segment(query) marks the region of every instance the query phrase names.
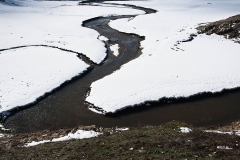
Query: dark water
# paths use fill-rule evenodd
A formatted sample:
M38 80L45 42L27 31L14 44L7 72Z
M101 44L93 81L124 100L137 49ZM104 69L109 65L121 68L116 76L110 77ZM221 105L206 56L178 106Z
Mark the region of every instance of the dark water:
M63 87L58 91L45 98L30 108L17 113L13 116L9 117L5 123L6 126L17 132L29 132L47 129L54 129L74 127L81 125L91 125L93 124L104 127L121 126L152 125L158 125L173 120L179 120L197 126L203 126L223 123L240 118L240 91L235 91L231 93L226 93L216 96L201 97L194 99L190 99L184 102L166 103L156 103L151 106L145 105L133 110L129 109L110 117L97 114L90 111L84 106L85 95L89 88L91 83L108 75L118 69L124 64L137 57L140 55L139 48L139 42L144 38L134 35L124 34L110 28L107 24L110 19L123 18L120 16L114 17L97 18L93 20L84 22L84 26L93 28L113 42L120 43L123 47L123 52L117 58L110 54L108 56L105 62L100 66L95 66L94 69L84 76ZM122 16L125 17L132 17L130 16Z

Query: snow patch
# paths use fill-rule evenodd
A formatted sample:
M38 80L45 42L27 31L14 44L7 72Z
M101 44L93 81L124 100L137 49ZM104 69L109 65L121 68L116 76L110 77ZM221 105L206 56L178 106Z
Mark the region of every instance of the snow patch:
M97 113L98 114L102 114L102 112L97 110L93 108L87 108L93 112Z
M33 141L29 143L26 144L25 147L29 147L34 146L45 143L52 142L49 140L45 140L41 141L38 142L34 141Z
M229 147L230 146L217 146L217 149L228 150L234 149Z
M231 131L227 132L224 132L216 130L205 130L205 132L212 133L224 134L235 135L240 136L240 130Z
M110 49L116 57L119 55L119 45L117 44L113 44L115 45L110 45Z
M4 128L4 126L0 124L0 130L5 131L9 131L11 129L8 129Z
M149 1L133 1L115 2L118 3L125 3L137 5L158 10L156 14L141 15L136 17L130 21L126 18L109 22L111 27L126 33L134 33L145 37L145 41L141 41L142 55L136 59L124 65L119 70L91 84L91 91L86 101L92 104L96 107L101 108L106 112L115 112L122 109L149 101L158 101L159 99L170 98L190 97L194 95L208 92L213 93L220 92L225 89L234 89L240 86L240 63L238 62L239 56L240 45L217 35L197 35L195 30L198 24L219 20L232 16L239 13L239 0L221 1L214 1L214 5L205 5L212 1L206 0L201 1L193 0L180 1L176 0L168 1L151 0ZM196 34L191 41L189 38L191 34Z
M0 133L0 138L5 136L5 135Z
M67 52L52 48L42 47L24 47L26 48L13 49L4 51L0 51L0 75L1 73L0 82L0 113L9 110L18 106L22 106L32 102L36 101L36 99L44 95L45 93L50 92L55 88L59 87L63 83L84 72L90 66L78 58L76 54Z
M180 127L181 132L184 133L189 133L193 131L189 128L185 127Z
M53 140L46 140L35 142L37 141L35 141L28 143L25 144L24 147L29 147L34 146L45 143L52 142L65 141L73 139L82 139L96 137L102 134L103 133L92 131L78 130L74 133L70 133L66 136L61 137L52 139Z
M104 36L103 37L102 35L98 37L99 40L104 41L108 41L109 39Z
M116 131L125 131L129 130L129 128L117 128Z
M80 139L89 138L96 137L102 134L103 133L93 131L89 131L79 130L74 133L70 133L66 136L58 138L54 138L52 141L52 142L63 141L69 140L72 139Z

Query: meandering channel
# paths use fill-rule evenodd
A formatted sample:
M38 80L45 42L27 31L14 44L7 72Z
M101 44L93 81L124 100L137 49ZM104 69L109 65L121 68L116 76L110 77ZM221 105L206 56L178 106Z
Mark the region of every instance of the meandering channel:
M75 127L81 125L94 125L106 127L120 126L149 125L157 125L174 119L187 122L191 124L199 125L214 124L236 118L240 114L239 99L240 91L236 91L233 93L227 93L206 98L196 99L169 104L168 102L152 104L151 105L157 107L143 107L149 104L145 104L137 110L133 110L129 109L111 117L100 115L90 111L84 104L85 99L85 95L89 89L92 82L96 81L110 74L119 69L124 64L136 58L141 54L140 43L145 38L134 34L130 34L122 33L108 26L109 21L121 18L132 18L136 15L128 16L125 15L119 16L99 17L87 20L83 23L83 26L96 30L102 35L108 38L110 42L105 42L109 52L109 43L118 43L121 47L121 54L117 57L109 53L105 61L100 66L96 66L85 75L64 86L59 90L51 94L26 110L17 113L6 120L5 126L17 132L29 132L47 129L54 129ZM129 5L124 5L124 6L145 11L148 14L155 13L155 10ZM233 100L236 105L232 105L228 106ZM215 108L221 105L221 109L217 109Z

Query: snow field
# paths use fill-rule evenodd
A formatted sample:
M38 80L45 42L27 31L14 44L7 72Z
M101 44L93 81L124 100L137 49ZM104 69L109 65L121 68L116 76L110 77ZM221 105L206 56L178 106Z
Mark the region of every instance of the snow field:
M123 13L128 14L142 14L142 11L134 10L123 7L114 8L108 5L102 6L79 6L77 1L40 1L26 0L22 1L10 0L6 0L6 2L0 2L0 21L3 22L0 26L0 71L1 75L0 80L0 113L4 115L8 114L7 111L18 106L22 106L33 102L38 98L58 87L63 83L84 72L89 66L79 59L76 54L65 52L51 47L56 47L75 52L84 54L97 64L101 63L106 56L106 51L105 44L101 41L106 39L94 30L82 27L82 21L99 16L106 16L112 14L118 15ZM29 47L32 45L44 45L49 47ZM26 46L26 48L21 48L20 46ZM11 49L16 47L16 49Z
M67 52L52 48L44 47L27 47L25 48L13 49L5 51L0 51L0 71L1 75L0 80L0 113L18 106L22 106L35 101L39 97L43 96L45 93L50 92L55 88L60 86L63 83L84 72L90 66L78 58L76 54Z
M98 40L99 33L94 30L86 28L81 26L83 21L98 16L106 16L112 14L116 15L124 13L127 14L142 14L143 12L126 8L119 8L107 7L93 6L78 6L78 2L68 2L70 1L63 2L35 1L24 1L15 3L20 3L20 6L12 6L4 5L4 3L0 3L1 10L0 11L0 21L5 23L0 24L0 36L5 38L0 39L0 49L4 49L13 47L31 45L47 45L62 48L84 54L96 63L100 63L106 56L106 49L103 42Z
M240 45L217 35L197 35L192 42L181 42L188 39L191 33L197 34L195 29L199 24L223 19L239 13L240 2L236 0L226 1L222 0L212 1L214 0L202 1L191 0L181 1L174 0L168 1L162 1L152 0L150 1L126 1L118 3L128 3L156 9L158 12L154 14L142 15L130 20L126 19L117 20L110 23L111 27L127 33L136 33L147 38L141 44L143 54L138 58L122 66L120 70L95 82L91 86L91 91L86 101L91 103L107 112L115 112L124 108L149 101L156 101L162 98L173 98L186 97L207 92L215 93L220 92L224 89L232 89L240 86L240 75L239 71L240 67L238 60L240 57Z

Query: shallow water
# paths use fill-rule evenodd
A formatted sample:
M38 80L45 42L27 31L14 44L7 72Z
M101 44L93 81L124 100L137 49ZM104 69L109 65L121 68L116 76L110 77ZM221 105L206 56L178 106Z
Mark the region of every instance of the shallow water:
M98 126L107 127L119 126L120 127L126 126L151 125L157 125L174 120L185 122L195 126L205 126L223 124L239 118L240 116L240 90L232 93L226 93L217 96L205 98L199 98L196 100L190 100L185 102L169 103L171 104L163 103L156 104L153 106L145 107L138 109L128 110L113 117L109 117L93 113L84 107L84 105L79 105L82 101L80 96L78 101L74 102L66 96L65 99L57 99L59 93L57 93L39 103L36 107L20 112L14 116L9 118L7 122L6 121L7 126L19 132L27 132L48 129L55 129L67 127L73 127L81 125L90 125L94 124ZM78 95L75 93L71 93L77 100ZM71 84L73 88L78 84ZM64 89L60 91L65 95ZM62 103L65 105L58 105Z
M120 16L115 17L110 17L98 18L91 21L86 21L85 26L98 30L98 32L114 42L118 42L122 43L125 49L123 51L117 58L110 54L108 56L105 62L101 66L97 66L85 76L81 77L48 96L30 108L17 113L13 116L9 117L5 123L7 127L17 132L29 132L47 129L54 129L74 127L81 125L95 125L104 127L123 126L150 125L158 125L173 120L179 120L197 126L203 126L224 123L236 119L240 117L240 91L235 91L222 94L217 96L199 97L195 99L190 99L183 102L167 103L155 103L150 106L148 104L138 107L138 109L128 109L110 117L97 114L87 109L84 104L85 95L88 90L91 83L108 75L118 69L124 64L136 58L140 55L139 48L139 42L144 39L136 35L131 35L120 33L106 25L109 19L123 18ZM132 17L130 16L122 16L125 17Z

